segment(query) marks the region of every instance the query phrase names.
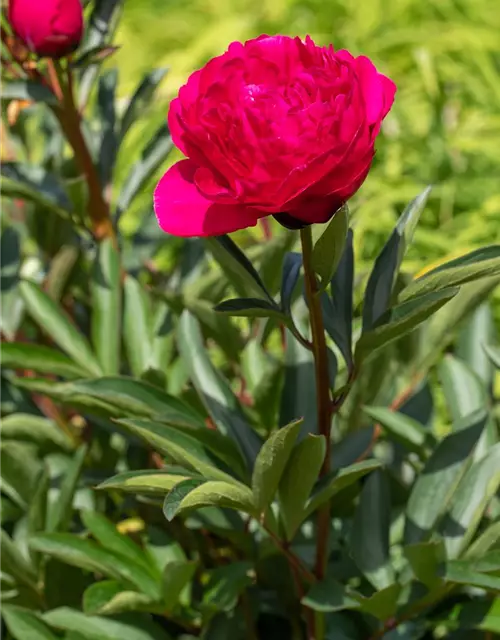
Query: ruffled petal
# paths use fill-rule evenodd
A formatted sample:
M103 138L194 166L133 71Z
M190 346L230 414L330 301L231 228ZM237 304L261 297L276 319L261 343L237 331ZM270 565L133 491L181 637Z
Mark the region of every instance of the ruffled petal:
M155 190L154 197L154 208L159 224L163 231L176 236L184 237L221 235L252 226L257 223L259 213L247 207L240 205L214 203L203 196L197 188L194 182L194 177L197 167L191 160L182 160L171 167L160 180Z

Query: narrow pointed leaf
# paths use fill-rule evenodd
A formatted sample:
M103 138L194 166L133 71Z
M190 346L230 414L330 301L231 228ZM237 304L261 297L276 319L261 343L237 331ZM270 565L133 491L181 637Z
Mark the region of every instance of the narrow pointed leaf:
M266 288L261 278L255 269L252 264L238 246L233 242L229 236L225 235L207 239L208 246L215 259L233 284L240 295L245 296L255 297L272 301L272 298Z
M152 322L151 313L151 302L147 293L138 281L130 276L126 276L124 287L124 340L129 364L134 376L139 377L148 367L151 357L150 331Z
M192 510L204 507L211 507L228 508L242 511L258 518L258 511L254 502L252 492L248 487L231 483L220 481L208 481L195 488L188 492L178 505L174 512L170 512L170 519L176 516Z
M41 345L31 343L15 342L6 342L2 344L2 364L4 368L21 369L26 369L33 370L37 372L51 374L71 379L86 377L88 373L85 368L79 365L66 355L55 349Z
M486 277L490 277L500 274L500 245L493 245L488 247L484 247L442 265L420 277L405 288L399 295L398 300L402 302L424 295L460 285Z
M128 104L121 121L119 136L119 143L121 142L131 127L144 112L146 112L152 101L156 92L158 86L167 73L168 69L163 67L163 68L154 69L145 75L138 86Z
M47 526L47 532L63 531L67 530L71 521L73 514L72 506L74 497L88 450L87 445L82 445L75 453L73 459L69 465L61 481L60 489L57 501L51 505Z
M132 166L124 182L117 201L116 217L118 218L127 210L146 182L150 179L165 160L173 148L173 144L169 129L164 123L156 132L151 140L144 148L141 153L141 157Z
M381 471L376 471L365 481L358 506L356 510L352 527L350 546L351 553L358 567L376 589L385 589L394 583L394 572L391 564L389 552L389 533L391 521L391 506L389 484L386 475Z
M223 434L231 436L238 445L250 470L260 448L259 438L247 421L244 415L239 402L226 381L213 365L208 356L203 341L199 325L195 318L188 312L184 312L181 317L178 329L179 346L183 360L189 372L191 379L214 422L217 427Z
M271 435L264 443L256 459L252 479L252 487L255 505L263 513L272 501L279 485L280 480L297 438L301 422L301 420L280 429Z
M164 495L173 489L176 485L190 477L191 472L181 473L182 472L175 473L167 471L155 470L144 470L142 471L129 471L118 474L106 480L97 487L97 489L107 490L116 489L127 492L136 493L150 493Z
M363 410L367 415L389 432L392 437L412 451L421 452L425 442L427 435L425 428L415 420L403 414L384 407L370 407L364 406Z
M335 272L342 256L346 241L349 223L349 214L347 205L343 205L335 214L314 244L311 260L311 264L313 269L320 279L322 290L327 287Z
M309 608L322 613L326 613L348 609L355 609L359 608L359 603L349 596L344 585L331 578L328 578L323 581L314 584L306 595L302 598L301 603L305 606Z
M285 317L277 305L273 304L261 299L253 298L239 298L226 300L216 306L215 310L220 313L224 313L231 316L251 317L272 317L284 321Z
M377 469L382 465L378 460L368 460L355 463L350 466L332 472L323 478L316 486L311 497L306 506L307 515L313 513L320 505L329 500L335 495L369 473Z
M121 292L119 255L111 240L107 239L99 244L98 251L93 267L91 283L92 304L93 308L91 329L93 346L104 374L109 375L115 375L119 373L120 365L121 321Z
M386 244L377 258L367 284L363 309L363 331L366 332L374 327L390 306L394 283L407 247L411 242L416 225L427 200L430 191L428 187L423 193L418 196L410 203L401 216L395 228Z
M189 436L187 432L181 432L172 427L147 420L120 420L119 423L132 433L143 439L161 452L170 456L178 463L186 465L197 471L208 479L219 480L239 484L237 480L223 471L217 468L203 446L196 439Z
M475 462L464 475L458 486L451 502L449 510L444 519L442 529L448 558L456 558L463 552L473 537L487 506L500 487L500 443L496 443L483 458Z
M326 454L326 444L324 436L317 436L309 434L294 447L287 463L279 485L279 494L280 510L283 520L288 540L292 540L298 528L306 516L306 502L318 478Z
M330 292L330 297L325 293L321 297L325 329L340 350L348 366L352 367L352 326L353 304L354 268L353 239L352 229L348 231L343 253L339 263L331 281Z
M455 426L455 431L441 441L427 462L422 472L418 477L412 489L407 505L404 538L406 544L416 543L428 538L437 521L448 508L460 481L472 462L472 455L482 433L487 419L487 414L482 410L467 417Z
M281 286L281 308L287 316L291 316L291 306L293 293L299 277L302 264L302 254L294 252L290 252L285 255L283 266Z
M356 359L360 362L375 351L391 342L400 338L410 332L437 311L458 293L458 288L452 288L430 293L408 301L392 308L383 319L382 323L362 335L356 346Z
M62 533L35 535L30 541L30 548L45 554L62 562L93 572L102 574L111 578L122 579L133 585L150 597L157 598L160 592L160 584L142 565L138 565L131 559L104 548L90 540L72 534Z
M102 373L100 365L92 352L89 344L83 335L57 304L34 283L24 280L20 285L20 290L28 311L33 318L53 341L75 361L91 375L98 375Z
M57 640L57 638L47 625L41 620L37 614L27 609L20 607L7 604L3 604L2 609L2 616L9 632L13 639L18 640Z

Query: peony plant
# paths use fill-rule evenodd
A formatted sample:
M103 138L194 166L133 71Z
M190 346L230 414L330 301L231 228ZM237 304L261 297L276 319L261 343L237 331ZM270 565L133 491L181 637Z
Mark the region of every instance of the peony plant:
M82 40L83 10L79 3L11 0L2 35L4 64L3 121L7 142L1 177L5 217L2 235L2 531L2 625L9 639L158 640L229 639L344 640L493 637L498 628L500 449L495 374L500 358L488 296L500 280L500 246L488 245L413 275L404 261L421 212L432 205L429 187L405 206L368 273L360 270L356 257L356 221L363 216L362 199L355 200L384 141L382 126L395 98L396 85L365 57L317 45L309 38L264 35L244 43L235 42L190 77L157 123L153 107L165 69L149 71L125 104L117 99L118 75L111 67L112 39L122 6L115 0L95 0ZM133 232L123 221L143 215ZM186 158L171 162L173 146Z

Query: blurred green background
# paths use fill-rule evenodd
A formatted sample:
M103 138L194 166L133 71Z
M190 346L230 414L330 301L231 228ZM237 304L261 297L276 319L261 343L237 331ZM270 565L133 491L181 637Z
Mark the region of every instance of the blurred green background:
M351 206L356 234L358 261L372 260L405 204L428 184L435 184L430 205L425 213L407 264L415 272L423 265L466 251L480 244L500 241L500 3L496 0L259 0L127 0L116 43L122 46L113 61L121 70L120 92L124 97L130 94L141 75L153 66L168 66L170 71L162 86L161 96L146 127L153 129L166 114L170 97L174 95L187 76L212 56L223 52L230 41L250 39L262 33L312 36L318 44L333 43L335 47L370 56L381 70L395 80L398 87L397 100L380 137L373 171ZM140 141L147 132L138 129L134 140ZM130 221L138 218L132 210Z

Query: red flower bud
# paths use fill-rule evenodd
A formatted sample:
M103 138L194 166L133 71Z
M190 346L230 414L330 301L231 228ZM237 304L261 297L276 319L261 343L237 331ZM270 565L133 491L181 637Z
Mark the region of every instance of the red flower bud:
M9 9L9 20L14 32L25 44L31 51L41 57L61 58L75 50L79 45L83 32L83 13L80 0L10 0Z

